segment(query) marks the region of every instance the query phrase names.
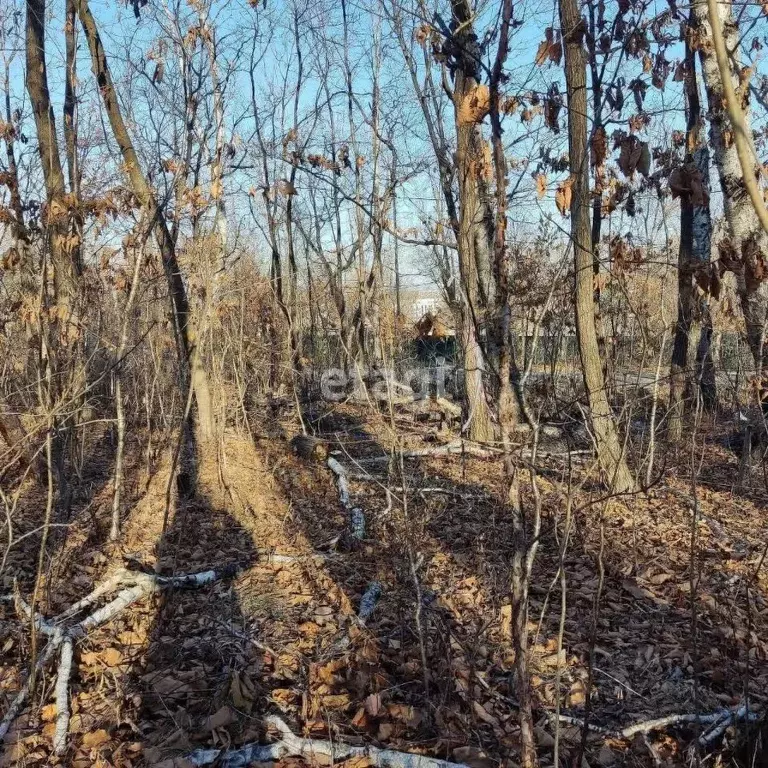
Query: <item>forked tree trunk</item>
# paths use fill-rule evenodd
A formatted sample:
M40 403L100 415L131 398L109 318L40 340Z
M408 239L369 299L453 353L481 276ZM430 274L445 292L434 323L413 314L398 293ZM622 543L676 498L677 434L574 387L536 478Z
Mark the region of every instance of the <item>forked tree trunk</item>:
M167 227L163 213L148 182L141 169L138 158L123 118L113 84L106 56L94 18L90 10L87 0L74 0L90 51L92 66L115 139L120 149L124 166L134 193L151 220L167 280L174 314L175 330L180 349L182 368L192 387L197 405L196 435L204 443L215 435L208 375L200 355L196 326L190 313L186 290L177 259L174 244Z
M596 331L593 295L593 256L589 216L589 169L587 151L587 104L586 61L582 45L584 26L579 13L577 0L559 0L559 6L562 32L565 43L565 69L567 92L570 167L572 179L571 232L575 257L575 309L578 341L585 387L589 401L591 423L597 446L599 464L609 486L616 492L628 492L634 488L634 482L624 456L615 421L607 396Z
M45 27L46 9L44 0L27 0L26 38L26 83L34 114L38 146L46 190L47 206L45 216L45 224L52 265L59 341L66 346L75 311L77 282L75 266L68 250L69 219L64 174L59 150L55 119L49 93L45 52Z
M26 84L34 114L37 140L46 193L46 205L41 218L52 269L55 310L50 326L52 332L43 336L42 357L47 369L41 376L42 406L48 411L54 432L50 444L59 499L67 499L67 486L64 465L64 449L70 436L69 429L61 429L63 419L56 411L64 393L76 400L82 381L77 378L77 368L80 330L77 306L79 234L71 232L70 205L67 195L53 109L51 105L46 66L45 35L46 7L45 0L27 0L26 29Z
M723 84L714 48L712 32L706 0L695 0L691 7L692 26L696 36L709 107L710 135L709 145L712 149L723 193L723 203L729 234L719 245L722 265L734 273L737 291L745 321L747 342L754 361L755 371L760 379L759 390L764 403L766 399L766 369L763 352L766 312L768 305L763 277L767 267L764 256L768 253L768 239L745 186L732 126L727 114ZM748 80L740 87L738 53L740 40L738 26L733 22L731 0L722 0L716 5L727 51L731 52L732 82L740 99L746 127L749 131Z

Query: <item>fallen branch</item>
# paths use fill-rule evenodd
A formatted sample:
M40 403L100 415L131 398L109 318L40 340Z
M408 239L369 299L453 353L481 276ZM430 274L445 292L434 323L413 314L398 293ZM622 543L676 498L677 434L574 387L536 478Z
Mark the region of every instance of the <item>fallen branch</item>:
M646 733L650 731L662 729L674 725L699 722L703 724L719 722L724 716L729 717L732 713L727 710L705 715L698 715L694 713L686 714L675 714L652 720L641 722L623 729L618 734L623 738L630 739L638 733Z
M125 586L116 597L78 622L66 628L55 624L39 615L35 614L35 624L38 631L50 638L43 654L38 659L35 665L36 672L41 671L51 660L57 650L61 648L55 691L57 714L53 743L55 754L60 755L66 752L69 718L68 690L71 673L74 641L84 636L91 630L109 621L134 602L161 589L197 587L213 583L236 573L237 567L226 567L219 570L210 570L194 574L166 577L140 572L121 570L113 574L85 597L75 603L52 621L61 624L119 587ZM31 675L12 702L0 724L0 742L4 738L29 697ZM1 597L13 601L17 611L26 619L31 619L32 609L15 588L13 595Z
M89 594L73 604L53 620L59 623L75 615L85 608L95 603L103 596L117 589L118 587L126 584L127 579L131 577L131 572L124 569L120 569L99 585Z
M333 764L354 758L365 758L378 768L468 768L464 764L451 762L427 756L372 747L352 746L319 739L307 739L296 736L281 718L274 716L265 718L265 724L277 730L281 737L280 741L266 746L251 744L235 750L197 750L183 759L193 766L206 766L214 763L221 768L244 768L252 763L275 762L285 757L302 757L312 763ZM171 760L161 764L162 768L171 768L178 763Z
M347 474L344 466L333 457L329 457L327 461L327 465L336 476L340 500L343 506L348 509L351 505L350 500L348 480Z
M55 690L55 699L57 715L53 743L54 753L59 756L65 753L66 749L69 724L69 682L72 668L73 650L73 642L71 637L65 636L61 644L60 660Z
M479 458L488 458L497 456L501 454L501 450L487 447L483 447L467 441L458 439L440 446L410 451L402 453L402 457L406 459L443 456L444 455L463 454ZM365 458L356 460L357 464L378 463L390 460L390 455Z
M350 511L350 525L353 539L354 538L361 541L365 538L365 517L362 509L358 507L353 507Z
M701 735L698 740L701 746L705 746L714 741L723 734L729 725L747 717L746 707L742 706L735 710L721 710L708 714L698 714L694 713L674 714L650 720L640 722L617 730L589 724L589 730L601 734L607 738L631 739L638 734L642 734L680 724L697 723L710 726ZM561 715L556 719L562 723L584 727L584 721L576 717ZM751 721L758 719L759 713L752 711L747 718ZM555 720L554 713L549 713L550 718Z
M342 505L349 513L350 521L351 534L354 539L361 541L365 538L365 532L366 522L363 510L359 507L353 506L351 502L349 487L349 477L346 469L338 460L333 457L329 457L327 461L327 465L336 476L340 500Z
M124 589L110 603L95 611L73 627L68 632L69 636L79 638L84 636L92 629L112 619L128 606L150 593L150 583L141 583L131 587ZM156 584L152 585L156 588Z
M699 736L698 742L700 746L705 747L716 740L721 737L728 727L739 720L746 718L749 722L759 719L759 714L753 711L747 712L747 707L743 705L737 710L728 712L721 721L714 723Z
M14 582L14 593L12 597L15 609L21 615L27 620L30 620L32 616L32 611L30 606L21 596L16 582ZM42 634L49 636L54 636L58 629L52 625L39 614L35 613L35 629Z
M361 623L365 624L372 614L382 593L382 586L379 582L375 581L370 584L368 588L361 598L358 618Z

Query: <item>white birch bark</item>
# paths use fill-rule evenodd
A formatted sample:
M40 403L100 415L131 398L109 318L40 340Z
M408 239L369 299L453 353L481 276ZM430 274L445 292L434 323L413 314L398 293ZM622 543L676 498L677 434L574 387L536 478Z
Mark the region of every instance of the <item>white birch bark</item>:
M734 273L739 297L745 320L747 340L758 373L763 372L763 349L767 302L763 274L767 271L763 254L768 254L768 239L745 187L737 150L732 134L732 128L726 112L723 86L712 40L712 29L709 19L706 0L695 0L692 5L692 18L699 42L698 51L705 83L709 109L710 143L718 171L723 197L724 211L728 226L728 236L720 242L720 257L725 267ZM733 20L731 0L722 0L717 7L726 46L733 53L733 66L738 69L738 28ZM749 129L750 119L748 104L743 104L745 125ZM738 74L734 72L733 83L738 95L742 96Z

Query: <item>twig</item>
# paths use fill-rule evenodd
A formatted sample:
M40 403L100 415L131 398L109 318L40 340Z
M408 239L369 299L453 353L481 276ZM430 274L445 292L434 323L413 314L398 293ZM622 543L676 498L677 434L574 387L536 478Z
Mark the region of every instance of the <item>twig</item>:
M12 724L20 712L30 693L32 678L30 675L22 688L11 703L8 710L0 723L0 743L5 738ZM37 658L35 673L39 673L52 657L54 653L60 644L63 636L62 634L56 634L49 641L43 654Z

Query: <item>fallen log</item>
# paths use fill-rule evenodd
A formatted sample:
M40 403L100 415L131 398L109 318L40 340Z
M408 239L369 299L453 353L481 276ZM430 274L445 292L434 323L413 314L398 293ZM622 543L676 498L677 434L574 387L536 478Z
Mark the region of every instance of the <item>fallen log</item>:
M278 742L268 745L249 744L238 749L199 749L179 760L169 760L159 764L156 768L171 768L189 764L199 767L215 764L220 768L245 768L252 763L275 762L286 757L302 757L312 764L333 764L355 758L364 758L378 768L469 768L465 765L422 755L368 746L353 746L321 739L303 738L295 735L281 718L271 715L265 719L265 724L278 732L281 738Z
M730 725L742 719L757 720L760 715L754 711L747 712L747 708L743 705L735 709L724 709L708 714L687 713L673 714L636 723L620 729L612 729L593 724L586 725L584 720L572 716L562 715L556 718L559 722L584 728L585 724L590 731L600 734L606 738L630 740L637 735L665 729L671 726L696 723L708 726L698 738L699 745L703 747L708 745L722 735ZM551 719L555 719L554 713L548 713Z

